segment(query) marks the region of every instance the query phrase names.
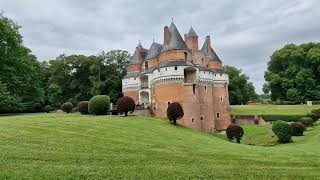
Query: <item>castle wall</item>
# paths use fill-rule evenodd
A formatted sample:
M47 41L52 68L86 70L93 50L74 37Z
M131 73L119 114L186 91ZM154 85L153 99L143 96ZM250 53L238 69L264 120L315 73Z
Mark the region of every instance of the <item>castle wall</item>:
M226 129L227 127L231 122L230 112L229 103L229 98L228 93L227 86L223 84L218 84L220 85L214 85L213 88L213 109L215 120L216 118L215 125L216 129Z
M141 69L141 65L139 64L130 64L132 65L128 65L127 70L127 71L131 72L132 71L140 71Z
M136 103L139 102L139 91L137 90L135 91L127 91L123 92L123 93L124 96L128 96L132 98Z
M167 60L185 60L185 51L187 54L187 60L190 61L190 53L188 51L182 50L168 50L170 51L165 51L160 53L159 56L159 63Z

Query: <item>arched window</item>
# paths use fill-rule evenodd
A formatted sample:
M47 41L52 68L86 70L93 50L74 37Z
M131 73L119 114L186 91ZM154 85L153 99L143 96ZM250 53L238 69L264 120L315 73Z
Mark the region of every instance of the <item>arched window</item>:
M194 125L195 123L195 119L193 117L191 120Z

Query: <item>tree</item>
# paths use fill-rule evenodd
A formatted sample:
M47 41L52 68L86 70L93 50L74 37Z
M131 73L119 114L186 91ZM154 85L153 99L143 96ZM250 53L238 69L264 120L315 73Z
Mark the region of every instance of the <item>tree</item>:
M60 86L56 84L51 84L48 89L47 95L48 97L48 102L54 107L59 107L60 105L63 101L62 90Z
M250 101L257 99L257 94L255 93L255 89L253 85L249 80L248 76L244 74L242 74L241 70L231 66L224 66L225 73L226 72L229 76L229 87L228 85L229 93L229 98L230 104L234 105L239 104L244 104Z
M122 97L117 100L117 101L116 105L118 113L122 114L124 113L126 117L128 114L128 112L133 112L135 109L135 104L134 100L131 97L125 96Z
M23 105L21 101L21 98L11 95L9 91L7 89L5 84L3 84L0 80L0 113L4 113L17 112L22 111L23 107Z
M184 116L184 112L182 107L180 103L176 102L172 102L174 103L170 103L167 109L167 116L169 120L173 122L174 125L176 125L176 121L179 119L180 119Z
M0 14L0 81L6 86L6 90L11 99L15 101L15 103L21 102L20 106L22 111L33 111L41 105L44 101L44 93L42 81L43 73L40 63L37 60L35 56L31 54L31 50L24 46L22 42L22 37L19 32L20 27L16 23ZM13 108L11 111L15 111Z
M244 134L243 128L237 125L233 124L232 124L228 126L226 130L227 137L229 141L233 141L231 140L236 139L237 143L240 143L241 139Z
M265 74L265 79L267 82L264 86L263 91L266 93L271 93L271 99L275 101L275 100L284 101L292 101L296 103L303 102L309 100L320 100L320 43L308 43L299 45L289 44L278 50L273 53L268 64L268 68Z

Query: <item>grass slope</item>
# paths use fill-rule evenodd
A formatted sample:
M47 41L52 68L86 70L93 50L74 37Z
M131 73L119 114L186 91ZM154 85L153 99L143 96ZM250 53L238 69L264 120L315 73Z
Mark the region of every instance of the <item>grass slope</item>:
M266 147L254 146L232 143L212 135L190 129L172 126L168 122L161 119L135 116L128 117L106 116L85 116L78 114L33 114L13 116L0 116L0 179L12 178L41 179L108 179L112 178L173 179L201 178L260 179L282 178L289 179L315 179L320 177L320 141L320 126L316 126L312 131L306 131L307 136L295 138L295 143Z

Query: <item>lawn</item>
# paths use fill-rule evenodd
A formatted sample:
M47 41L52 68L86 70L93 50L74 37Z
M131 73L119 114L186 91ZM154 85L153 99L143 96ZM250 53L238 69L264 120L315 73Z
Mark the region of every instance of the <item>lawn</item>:
M306 132L306 136L294 138L295 143L266 147L232 143L216 136L186 128L173 126L163 119L135 116L126 117L110 116L86 116L78 114L60 114L52 113L46 114L32 114L0 117L0 179L6 179L10 178L17 179L102 179L121 178L140 179L211 179L215 178L244 179L316 179L320 177L320 125L315 126L312 130ZM252 128L245 126L245 131ZM262 130L253 130L254 133Z
M320 108L320 105L307 106L305 105L232 105L231 108L231 113L235 115L305 115L311 111L312 109L316 109Z

